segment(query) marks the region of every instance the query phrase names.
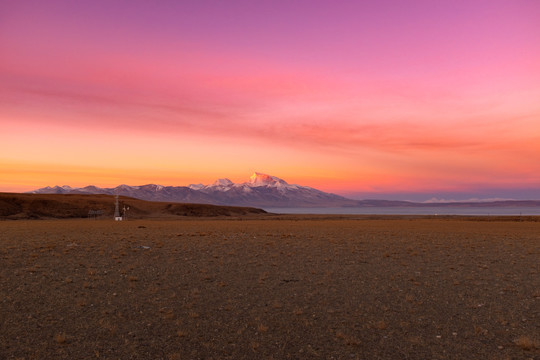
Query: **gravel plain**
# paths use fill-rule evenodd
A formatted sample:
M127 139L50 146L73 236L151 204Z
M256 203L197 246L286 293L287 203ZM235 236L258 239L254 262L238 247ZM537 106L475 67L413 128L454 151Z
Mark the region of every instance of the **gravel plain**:
M0 222L0 359L540 359L540 222L536 219L449 218L441 219L384 217L337 217L270 216L253 219L134 220L116 223L110 220L25 220Z

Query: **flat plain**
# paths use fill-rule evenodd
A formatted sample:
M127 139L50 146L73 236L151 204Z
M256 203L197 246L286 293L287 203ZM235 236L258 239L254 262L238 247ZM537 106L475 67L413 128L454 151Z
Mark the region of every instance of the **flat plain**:
M258 218L159 220L24 220L0 222L0 359L538 359L540 355L540 219L469 218L337 217L268 216Z

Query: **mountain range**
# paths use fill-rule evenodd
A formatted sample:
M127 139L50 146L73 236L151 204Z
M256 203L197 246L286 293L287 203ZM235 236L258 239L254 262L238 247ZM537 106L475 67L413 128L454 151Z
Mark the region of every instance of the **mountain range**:
M65 185L61 186L47 187L28 192L36 194L102 194L127 196L148 201L173 202L270 208L319 207L416 207L435 206L428 203L417 203L405 201L373 200L353 200L334 194L325 192L306 186L291 184L277 177L261 173L255 172L246 183L235 183L228 179L219 179L210 185L192 184L188 186L167 186L152 184L137 186L120 185L113 188L102 188L91 185L84 187L76 188ZM461 207L472 206L540 206L540 201L496 201L494 202L483 202L437 203L436 206L457 206Z
M219 179L210 185L192 184L188 186L167 186L152 184L137 186L120 185L113 188L102 188L91 185L79 188L74 188L66 185L62 186L47 187L28 192L38 194L103 194L127 196L144 200L174 202L240 206L273 207L326 207L355 206L356 201L334 194L324 192L310 187L291 184L277 177L256 172L245 183L235 183L228 179Z

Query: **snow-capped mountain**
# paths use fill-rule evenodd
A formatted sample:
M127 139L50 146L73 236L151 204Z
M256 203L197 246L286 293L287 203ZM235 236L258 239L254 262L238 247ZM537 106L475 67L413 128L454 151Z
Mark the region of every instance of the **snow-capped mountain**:
M115 194L153 201L200 203L224 205L267 207L316 207L353 205L355 201L333 194L324 192L310 187L291 184L277 177L256 172L245 183L235 183L228 179L219 179L210 185L196 184L185 186L165 186L152 184L137 186L120 185L114 188L101 188L94 186L75 188L64 186L47 187L29 192L43 194L47 193L70 194Z
M295 185L290 185L282 179L272 176L255 172L250 178L248 185L254 187L265 186L269 186L279 188L284 188L295 189L298 187Z
M297 207L320 206L340 206L352 201L337 195L323 192L319 190L304 186L289 184L285 181L277 177L255 172L246 183L234 183L228 179L220 179L212 184L199 189L199 191L210 196L211 198L216 200L218 204L254 206L265 207Z
M41 191L41 193L54 193L61 194L68 193L73 190L75 189L67 185L62 185L64 186L56 186L52 187L48 186L37 191Z
M150 201L174 202L257 207L263 208L326 207L428 207L434 205L429 203L416 203L404 201L374 200L353 200L305 186L290 184L277 177L260 173L254 173L246 183L235 183L228 179L219 179L210 185L194 184L187 186L166 186L151 184L136 186L120 185L114 188L102 188L91 186L76 188L65 185L61 186L47 187L29 192L39 194L102 194L127 196ZM540 201L496 201L494 202L459 202L437 203L438 206L464 207L471 206L491 206L496 207L523 206L540 206Z

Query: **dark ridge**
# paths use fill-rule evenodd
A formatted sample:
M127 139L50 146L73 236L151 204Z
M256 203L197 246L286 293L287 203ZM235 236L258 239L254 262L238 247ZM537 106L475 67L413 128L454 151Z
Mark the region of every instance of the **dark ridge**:
M0 193L0 219L59 219L92 217L105 218L113 218L115 205L115 199L113 195L63 194L34 194ZM128 197L119 196L120 208L129 207L127 214L128 219L184 217L233 217L266 214L264 210L256 208L248 207L219 206L215 205L183 203L152 202Z

